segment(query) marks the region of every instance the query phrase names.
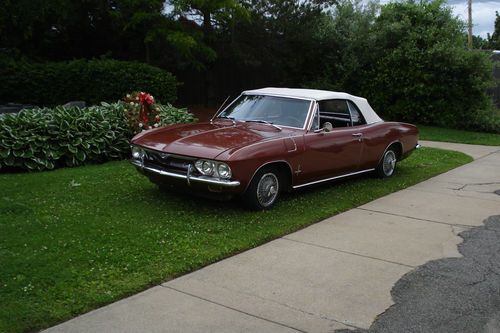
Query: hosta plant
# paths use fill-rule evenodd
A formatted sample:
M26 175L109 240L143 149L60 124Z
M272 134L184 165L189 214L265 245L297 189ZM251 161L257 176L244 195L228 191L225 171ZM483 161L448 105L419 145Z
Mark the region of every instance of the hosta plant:
M0 118L0 167L11 167L32 170L52 169L59 166L77 166L89 161L98 162L122 157L128 148L128 140L131 134L126 122L123 106L118 104L112 105L96 106L85 108L72 107L66 108L59 106L53 109L45 108L26 110L22 111L17 114L7 114Z
M0 117L0 169L7 170L37 170L52 169L64 166L76 166L88 163L102 162L107 160L125 158L129 153L129 140L134 133L130 126L128 115L129 105L121 101L113 104L102 103L102 105L83 108L74 107L66 108L60 106L53 108L44 108L24 110L16 114L6 114ZM156 104L160 120L159 125L193 121L194 117L184 110L175 108L170 105L165 106Z

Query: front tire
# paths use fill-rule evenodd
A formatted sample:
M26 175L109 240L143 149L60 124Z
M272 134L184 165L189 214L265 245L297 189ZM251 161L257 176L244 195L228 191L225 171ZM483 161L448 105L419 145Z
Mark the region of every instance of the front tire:
M263 168L257 172L253 178L247 190L244 195L244 199L248 207L255 210L263 210L270 209L274 204L278 198L283 184L282 178L279 172L273 168Z
M385 152L379 164L376 169L376 173L378 177L383 178L391 177L394 173L396 166L397 161L397 157L395 149L391 147L389 147Z

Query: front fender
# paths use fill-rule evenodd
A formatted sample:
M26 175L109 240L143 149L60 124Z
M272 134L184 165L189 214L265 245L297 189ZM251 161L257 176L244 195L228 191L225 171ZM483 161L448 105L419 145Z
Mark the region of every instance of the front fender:
M292 169L290 162L290 154L284 140L284 137L279 139L256 143L239 149L231 153L225 152L219 155L217 159L226 161L230 166L233 174L232 178L239 181L241 185L241 189L246 189L259 168L267 164L275 162L285 162L290 168L290 173Z

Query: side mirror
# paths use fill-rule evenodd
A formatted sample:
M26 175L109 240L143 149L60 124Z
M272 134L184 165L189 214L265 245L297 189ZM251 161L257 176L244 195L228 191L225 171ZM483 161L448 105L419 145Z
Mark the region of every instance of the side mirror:
M329 122L325 122L323 125L323 130L326 132L331 132L333 129L333 125Z
M314 130L314 133L331 132L333 130L333 126L330 122L326 122L322 125L324 126L320 129L318 129Z

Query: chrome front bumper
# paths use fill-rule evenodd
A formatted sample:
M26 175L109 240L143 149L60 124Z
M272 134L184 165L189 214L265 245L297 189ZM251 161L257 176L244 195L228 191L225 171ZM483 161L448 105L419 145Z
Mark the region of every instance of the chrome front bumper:
M187 185L189 185L193 182L202 183L210 185L215 185L223 187L236 187L240 185L240 181L234 181L209 177L205 176L191 176L191 167L188 171L186 175L166 171L146 166L138 160L131 160L132 164L143 171L154 173L159 175L176 179L186 180Z

